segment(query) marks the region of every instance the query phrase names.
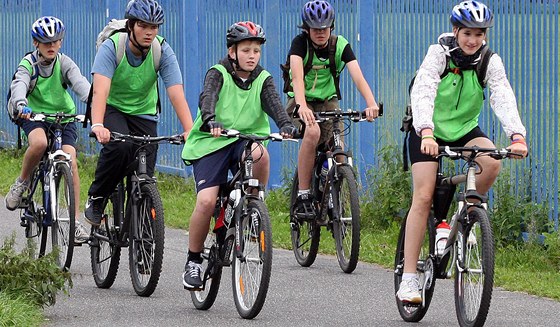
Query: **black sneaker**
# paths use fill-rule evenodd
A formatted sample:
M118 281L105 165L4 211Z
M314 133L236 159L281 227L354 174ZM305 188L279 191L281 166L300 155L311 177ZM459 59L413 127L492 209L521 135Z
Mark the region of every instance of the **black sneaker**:
M202 271L202 264L191 261L188 261L185 266L185 270L183 274L183 284L185 289L193 291L201 290L203 285L201 277Z
M85 211L84 213L86 222L87 222L93 226L99 226L102 219L104 197L99 197L89 196L85 205Z
M304 193L306 194L301 194L297 196L296 203L295 214L298 219L307 220L313 220L316 216L313 201L313 195L309 193Z

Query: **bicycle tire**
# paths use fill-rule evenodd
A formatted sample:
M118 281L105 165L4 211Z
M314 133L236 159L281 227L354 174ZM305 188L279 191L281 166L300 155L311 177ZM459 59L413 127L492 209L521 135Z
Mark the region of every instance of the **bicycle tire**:
M51 231L53 248L57 247L59 250L56 260L59 267L65 271L69 270L72 262L74 246L75 228L75 196L72 175L69 165L61 164L56 164L54 182L54 190L51 188L51 202L52 222Z
M346 273L352 273L355 269L358 262L360 246L360 210L356 179L353 171L350 166L338 166L338 178L333 181L331 188L333 207L329 213L333 224L333 235L335 239L336 252L340 268ZM334 219L334 212L338 214L338 219Z
M417 263L417 269L420 279L420 286L423 287L426 276L426 271L431 272L431 277L426 285L427 286L423 293L424 297L424 305L409 305L402 302L395 296L398 310L402 319L407 322L418 322L423 319L429 308L435 287L436 280L433 261L429 258L434 258L435 248L435 220L433 216L433 212L430 212L423 244L421 248L419 259ZM402 278L404 263L404 247L406 231L406 224L408 215L408 211L406 216L402 221L397 243L394 270L394 289L396 294L399 289Z
M204 278L203 276L204 289L199 291L191 291L190 294L192 302L196 309L201 310L208 310L214 303L218 294L222 276L223 266L217 262L218 258L217 247L214 241L216 236L213 233L208 235L205 241L203 252L202 251Z
M130 274L133 287L137 295L144 297L149 297L156 289L162 269L164 246L164 215L163 206L159 192L155 184L151 183L143 183L140 188L141 190L141 197L138 206L137 223L130 223L129 242L129 260Z
M456 265L455 274L455 306L459 325L468 327L483 326L486 320L490 305L492 294L494 270L494 248L492 230L486 210L478 207L470 207L468 215L468 219L470 223L460 226L460 231L463 230L464 237L458 241L462 241L458 246L458 257L462 271ZM462 230L465 225L466 229Z
M320 240L320 226L317 225L315 221L301 221L296 217L295 212L299 181L297 169L293 178L290 200L290 210L291 232L292 247L297 263L304 267L310 267L314 262L317 256Z
M244 213L240 220L241 228L237 231L243 233L239 236L242 241L241 252L240 254L236 248L233 262L232 273L232 286L234 301L238 312L241 317L245 319L251 319L257 316L260 312L264 304L268 290L270 280L272 265L272 236L269 213L264 203L258 199L247 199Z
M117 243L120 237L120 234L117 228L119 226L122 215L122 211L124 192L121 183L118 187L119 191L114 192L105 202L104 209L104 218L99 227L93 227L93 230L97 233L110 239L108 242L95 237L94 238L90 247L90 253L92 270L94 281L97 287L105 289L110 288L113 284L116 278L120 261L121 253L121 248Z

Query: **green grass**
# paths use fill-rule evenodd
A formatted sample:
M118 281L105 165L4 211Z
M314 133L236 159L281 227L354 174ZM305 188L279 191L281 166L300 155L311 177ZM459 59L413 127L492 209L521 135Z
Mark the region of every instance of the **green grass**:
M560 300L560 241L557 234L548 235L551 245L544 246L525 243L496 248L496 263L495 286L514 291L520 291L539 296ZM196 200L194 189L194 182L188 178L158 174L158 186L164 202L166 226L184 229L188 229L188 222ZM362 230L360 260L377 264L391 270L393 265L395 247L399 226L395 221L387 227L381 228L373 227ZM285 188L271 191L267 193L267 203L271 216L273 235L273 243L275 247L291 249L291 244L288 214L289 197ZM79 157L82 200L84 198L94 173L95 163L95 158L89 158ZM20 167L22 153L14 150L1 150L0 155L0 161L6 167ZM19 172L14 169L2 169L0 173L0 193L4 195ZM320 253L334 254L334 244L332 236L326 229L321 229ZM363 220L372 219L365 212ZM83 210L83 200L81 204Z
M43 321L43 317L40 308L30 302L28 298L22 295L16 295L3 292L0 291L0 327L15 326L40 326Z

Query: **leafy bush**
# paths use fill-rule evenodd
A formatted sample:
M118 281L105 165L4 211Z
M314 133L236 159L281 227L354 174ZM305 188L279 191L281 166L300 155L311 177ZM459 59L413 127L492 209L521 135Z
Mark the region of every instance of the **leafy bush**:
M378 166L368 170L367 175L367 182L362 184L370 186L365 191L362 200L361 212L362 220L362 227L372 229L384 229L389 227L395 220L398 221L403 218L410 206L412 197L411 180L410 173L403 170L403 166L401 152L397 145L390 145L382 148L379 152L380 160Z
M56 252L50 253L38 259L33 258L36 250L30 241L21 253L16 253L14 248L15 244L15 232L12 236L6 239L0 251L0 288L3 292L17 296L26 296L31 303L42 307L55 304L57 291L61 290L68 295L68 289L72 287L72 282L70 272L63 272L57 265L55 259Z
M498 180L493 186L494 194L494 202L490 212L495 241L499 245L509 244L518 242L522 233L526 232L533 236L551 231L547 203L533 203L529 197L517 196L515 190L515 183L519 183L519 181L514 182L510 177L510 172L507 170L502 171ZM521 181L519 185L530 185L530 174L525 174L525 181Z

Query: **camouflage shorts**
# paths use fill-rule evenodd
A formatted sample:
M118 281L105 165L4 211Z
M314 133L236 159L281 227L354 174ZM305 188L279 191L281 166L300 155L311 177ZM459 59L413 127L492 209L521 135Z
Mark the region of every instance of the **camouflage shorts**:
M311 101L307 102L308 107L315 112L332 111L339 108L339 100L335 97L330 100L320 101ZM332 137L333 125L333 121L327 121L320 124L321 134L318 145L325 143ZM296 102L294 98L289 98L287 104L286 108L287 112L295 126L299 130L301 130L302 122L297 118L292 118L292 114L295 109ZM341 123L339 121L338 127L342 129ZM341 136L341 141L343 141L343 136Z

